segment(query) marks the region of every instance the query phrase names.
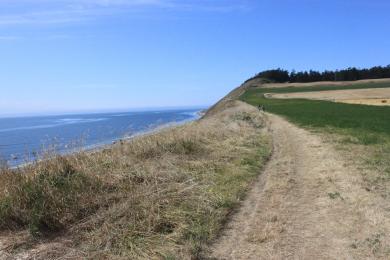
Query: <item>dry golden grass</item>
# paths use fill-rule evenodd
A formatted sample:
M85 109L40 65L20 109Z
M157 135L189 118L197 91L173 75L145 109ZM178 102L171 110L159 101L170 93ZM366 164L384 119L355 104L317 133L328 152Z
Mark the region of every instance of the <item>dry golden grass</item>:
M370 98L366 99L348 99L336 100L336 102L338 102L350 104L357 104L366 105L385 106L390 106L390 99L388 98L379 98L373 99Z
M314 91L305 92L289 93L269 93L264 95L268 98L285 99L305 99L322 100L338 102L342 103L355 104L373 105L380 106L390 106L390 88L368 88L366 89L360 89L338 90Z
M352 81L321 81L317 82L299 83L268 83L264 84L260 81L258 84L266 88L274 88L295 87L299 87L320 86L344 86L352 84L360 84L381 83L390 83L390 79L386 78L382 79L371 79Z
M204 244L215 238L226 220L227 216L242 197L250 184L258 174L270 152L269 140L264 131L262 118L255 108L237 101L231 101L227 106L199 121L131 140L94 153L79 153L64 157L58 157L30 165L16 171L4 169L0 175L0 229L7 233L7 237L0 237L0 255L42 259L59 257L105 259L178 259L198 257Z

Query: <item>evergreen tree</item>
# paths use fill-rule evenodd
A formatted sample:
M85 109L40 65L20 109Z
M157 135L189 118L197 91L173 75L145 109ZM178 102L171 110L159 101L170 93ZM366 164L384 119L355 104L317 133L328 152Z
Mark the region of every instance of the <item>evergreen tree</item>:
M254 77L248 80L259 78L264 78L274 82L280 83L287 82L306 82L329 81L352 81L364 79L371 79L390 78L390 65L384 67L380 66L376 66L369 69L360 69L352 67L342 70L330 71L326 70L322 72L314 71L315 70L297 72L294 70L289 73L287 70L280 69L280 68L272 70L267 70L259 73Z

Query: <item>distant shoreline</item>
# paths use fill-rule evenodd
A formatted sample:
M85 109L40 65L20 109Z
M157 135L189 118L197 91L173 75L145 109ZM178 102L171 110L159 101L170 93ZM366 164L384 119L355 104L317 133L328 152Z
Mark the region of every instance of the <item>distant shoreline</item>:
M155 112L167 112L171 111L194 110L206 110L208 109L203 107L172 107L152 108L121 110L105 110L99 111L95 110L89 111L75 111L46 113L25 113L27 114L21 113L10 114L4 113L6 114L0 114L0 119L26 118L43 117L69 116L92 115L100 114L125 113L132 113Z
M163 130L184 125L185 124L199 120L205 113L206 109L204 109L193 112L191 117L177 122L172 122L159 125L154 128L147 130L137 132L131 135L118 138L109 142L104 142L92 145L90 145L69 150L69 151L58 152L54 152L53 156L65 156L80 153L80 152L95 153L101 151L105 149L110 149L114 145L121 141L126 142L133 139L150 135L155 134ZM29 162L22 163L17 165L9 166L10 169L15 170L26 167L27 166L39 162L52 159L53 158L48 158L40 159L36 159Z

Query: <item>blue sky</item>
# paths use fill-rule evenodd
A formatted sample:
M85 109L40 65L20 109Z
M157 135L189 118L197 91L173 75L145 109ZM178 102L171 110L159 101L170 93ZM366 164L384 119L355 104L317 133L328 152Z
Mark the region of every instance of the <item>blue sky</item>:
M314 69L318 70L344 68L350 66L365 67L390 64L390 2L383 0L364 1L360 0L200 0L12 0L0 0L0 115L120 110L149 107L203 106L212 104L246 79L261 70L278 67L297 70Z

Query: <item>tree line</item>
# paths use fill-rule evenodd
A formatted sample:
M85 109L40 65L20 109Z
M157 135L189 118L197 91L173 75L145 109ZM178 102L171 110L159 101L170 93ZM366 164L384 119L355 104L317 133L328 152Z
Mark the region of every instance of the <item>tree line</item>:
M258 78L264 78L274 82L280 83L287 82L299 82L303 83L307 82L326 81L352 81L366 79L371 79L390 78L390 65L387 66L377 66L367 69L360 69L353 67L341 70L331 71L326 70L322 72L311 70L307 71L303 71L297 72L294 70L290 72L279 68L277 69L263 71L259 73L247 81Z

